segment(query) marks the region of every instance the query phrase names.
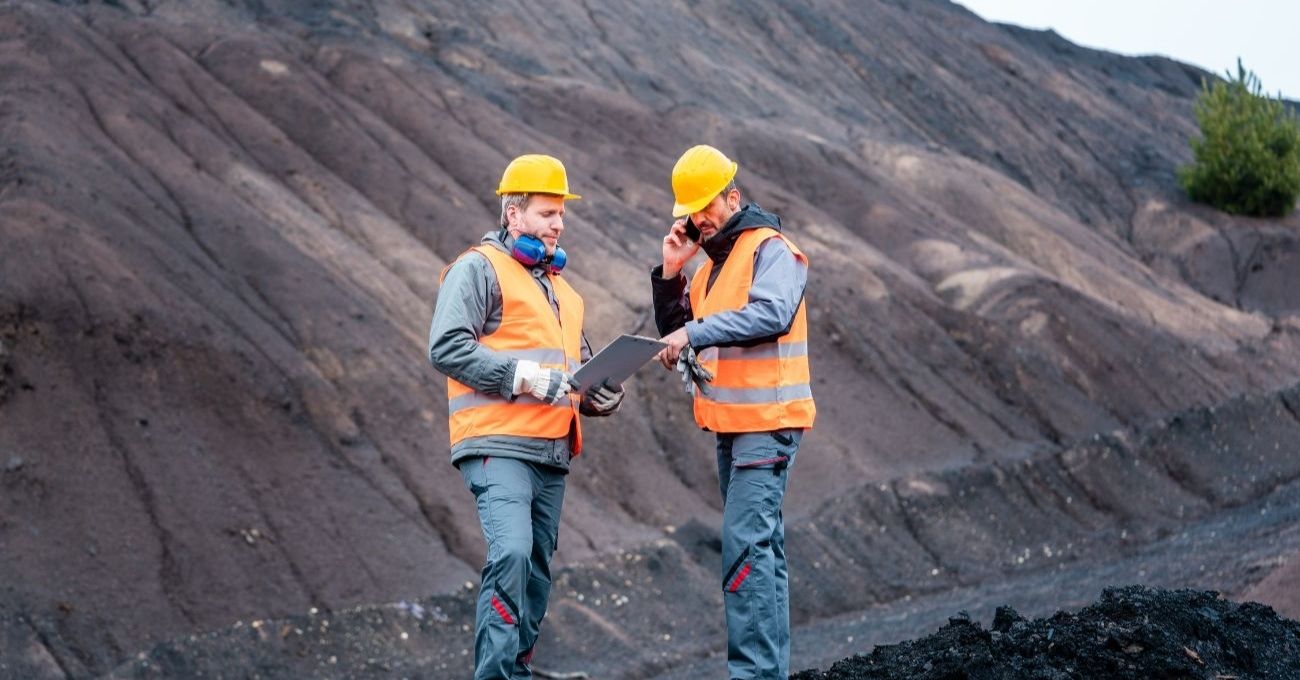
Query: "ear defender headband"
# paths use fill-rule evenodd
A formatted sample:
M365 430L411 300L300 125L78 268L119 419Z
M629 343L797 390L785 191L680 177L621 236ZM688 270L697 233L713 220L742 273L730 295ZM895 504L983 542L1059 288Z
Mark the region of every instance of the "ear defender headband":
M515 260L526 266L531 267L541 264L547 264L549 273L559 273L565 266L567 262L567 254L558 244L553 255L547 255L545 244L537 237L521 233L513 242L511 253Z

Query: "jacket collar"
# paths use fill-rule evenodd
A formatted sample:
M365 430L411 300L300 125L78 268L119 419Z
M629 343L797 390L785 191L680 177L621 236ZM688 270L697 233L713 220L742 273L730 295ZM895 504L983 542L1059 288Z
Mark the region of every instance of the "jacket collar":
M483 236L480 243L491 246L513 257L512 250L515 238L505 229L498 229ZM525 268L536 274L540 273L543 274L548 272L548 266L544 263Z
M746 204L731 217L715 236L701 243L701 247L716 266L721 266L729 255L737 239L742 232L762 227L769 227L781 232L780 216L763 209L756 203L751 202Z

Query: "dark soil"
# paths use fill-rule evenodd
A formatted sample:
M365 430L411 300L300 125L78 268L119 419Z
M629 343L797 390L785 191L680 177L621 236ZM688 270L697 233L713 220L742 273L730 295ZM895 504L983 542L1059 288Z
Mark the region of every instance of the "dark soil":
M834 664L829 671L807 670L792 676L792 680L923 679L928 680L1005 678L1054 680L1072 678L1140 679L1175 678L1235 679L1300 677L1300 624L1278 616L1270 607L1254 603L1239 604L1223 600L1216 591L1162 590L1133 586L1105 590L1099 601L1075 614L1060 612L1047 619L1025 620L1009 607L999 608L989 631L963 614L951 618L948 624L930 636L915 641L877 647L870 655L853 657Z

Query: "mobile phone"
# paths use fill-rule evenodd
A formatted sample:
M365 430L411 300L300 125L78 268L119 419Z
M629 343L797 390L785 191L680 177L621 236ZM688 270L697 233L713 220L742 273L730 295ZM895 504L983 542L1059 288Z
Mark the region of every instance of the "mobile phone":
M692 220L688 216L688 218L684 225L686 238L696 243L700 243L701 232L694 224Z

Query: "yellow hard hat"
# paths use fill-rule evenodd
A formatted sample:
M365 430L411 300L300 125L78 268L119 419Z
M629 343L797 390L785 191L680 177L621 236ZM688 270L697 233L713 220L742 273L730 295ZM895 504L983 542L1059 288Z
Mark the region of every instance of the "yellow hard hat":
M701 210L726 187L736 174L738 166L717 149L707 145L697 145L687 150L678 160L672 171L672 185L675 202L672 213L673 217L681 217Z
M497 195L512 193L535 193L557 195L567 200L580 199L579 195L569 193L566 171L562 162L552 156L537 154L530 154L517 157L508 165L504 172L497 190Z

